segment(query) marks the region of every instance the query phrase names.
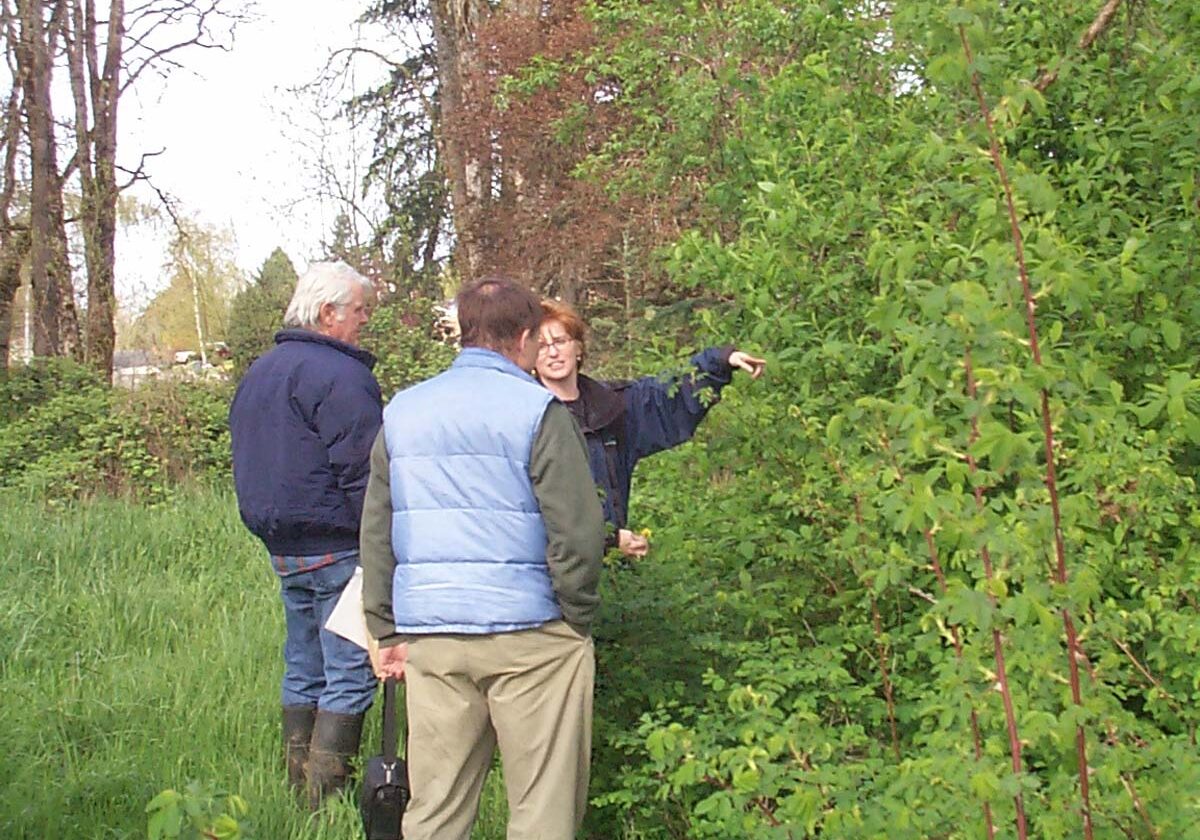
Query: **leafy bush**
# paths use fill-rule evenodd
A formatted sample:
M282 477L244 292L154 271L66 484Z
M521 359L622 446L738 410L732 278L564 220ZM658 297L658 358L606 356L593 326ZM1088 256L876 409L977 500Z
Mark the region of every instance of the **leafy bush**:
M1195 368L1200 302L1194 276L1200 129L1197 11L1186 4L1135 5L1091 47L1078 46L1096 10L1074 5L904 3L875 16L862 4L755 2L733 4L609 3L593 7L606 47L583 66L612 80L633 125L612 138L588 168L623 188L667 192L679 178L701 179L722 225L683 236L666 259L679 287L723 302L695 314L700 342L741 341L770 355L769 379L751 388L735 387L685 457L666 456L642 466L631 521L654 526L656 604L626 622L618 604L605 628L617 666L651 675L645 689L601 681L596 704L613 755L597 764L594 837L940 836L1200 836L1196 807L1200 629L1200 508L1195 501L1200 394ZM656 609L662 638L647 632ZM687 44L686 61L663 61Z
M229 444L226 417L229 395L227 385L204 383L155 383L131 392L108 389L76 365L58 360L29 372L19 371L0 385L0 402L10 407L10 418L0 429L0 486L23 488L51 501L101 493L126 494L149 501L161 500L182 480L224 476L229 471Z
M375 309L369 321L362 330L362 346L376 356L377 363L373 371L380 384L385 401L400 390L442 372L452 361L456 353L454 346L438 337L439 314L433 301L425 299L406 300L394 299Z
M102 380L94 370L67 358L37 358L30 364L11 367L0 367L0 423L11 422L61 393L91 389L102 385Z
M200 783L190 782L182 793L173 789L162 790L146 807L148 818L147 831L149 840L252 840L245 823L245 817L250 808L241 796L210 791Z

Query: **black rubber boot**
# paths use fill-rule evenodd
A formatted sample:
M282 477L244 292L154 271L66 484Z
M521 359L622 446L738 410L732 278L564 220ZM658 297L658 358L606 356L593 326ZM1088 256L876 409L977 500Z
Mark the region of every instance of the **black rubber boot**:
M323 798L344 788L349 780L352 760L358 755L364 716L363 714L347 715L318 710L316 717L310 748L307 769L307 781L309 805L312 810L318 809Z
M306 787L305 766L307 762L317 711L315 707L299 706L283 706L282 711L282 728L284 751L288 781L291 788L298 793L304 791Z

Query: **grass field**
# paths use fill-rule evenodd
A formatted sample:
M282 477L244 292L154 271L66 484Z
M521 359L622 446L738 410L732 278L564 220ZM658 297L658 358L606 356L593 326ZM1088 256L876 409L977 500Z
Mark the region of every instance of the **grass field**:
M292 800L284 782L278 718L283 619L274 576L259 545L240 524L231 492L195 491L154 509L109 499L56 510L11 495L0 500L0 568L4 569L0 613L0 833L4 840L146 837L146 803L165 787L180 788L191 780L243 796L250 804L249 822L257 840L347 840L362 835L353 803L338 799L314 817ZM491 774L474 838L503 838L505 809L498 772ZM364 737L363 755L378 751L378 710L372 710Z

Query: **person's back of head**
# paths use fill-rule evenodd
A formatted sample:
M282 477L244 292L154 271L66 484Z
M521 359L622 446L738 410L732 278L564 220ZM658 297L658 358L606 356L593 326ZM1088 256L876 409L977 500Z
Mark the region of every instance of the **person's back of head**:
M536 334L542 315L539 299L533 292L508 278L494 275L486 277L467 286L455 297L463 347L478 347L495 351L521 364L521 350L531 345L536 349Z
M359 316L347 310L354 306L361 306L372 291L372 282L343 261L313 262L298 280L293 296L285 312L284 326L312 330L357 344L358 329L355 325Z

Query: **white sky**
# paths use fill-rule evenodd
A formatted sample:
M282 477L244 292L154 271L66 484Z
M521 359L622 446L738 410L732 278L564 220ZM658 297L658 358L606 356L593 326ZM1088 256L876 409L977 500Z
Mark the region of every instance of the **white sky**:
M315 166L320 144L349 167L356 157L359 170L365 165L369 139L361 130L352 137L347 127L318 121L304 98L288 91L316 80L334 50L372 39L355 24L367 0L258 0L252 11L254 19L237 27L231 52L190 48L176 54L184 68L174 70L164 83L145 73L122 101L119 121L118 162L135 167L142 153L165 150L145 166L158 190L175 197L179 210L210 226L230 228L237 239L237 264L247 275L256 270L276 246L282 246L300 270L319 254L321 237L328 236L337 207L317 197ZM125 232L117 243L117 294L125 306L140 308L161 285L160 274L169 228L142 225ZM361 89L376 83L383 74L379 66L359 61L355 82ZM158 202L152 191L138 186L133 194L146 201ZM318 133L341 132L319 139Z

